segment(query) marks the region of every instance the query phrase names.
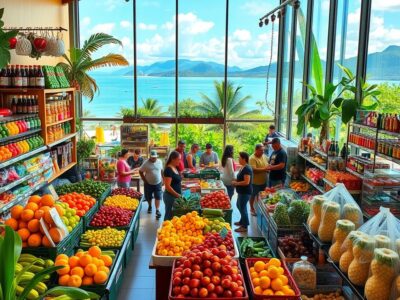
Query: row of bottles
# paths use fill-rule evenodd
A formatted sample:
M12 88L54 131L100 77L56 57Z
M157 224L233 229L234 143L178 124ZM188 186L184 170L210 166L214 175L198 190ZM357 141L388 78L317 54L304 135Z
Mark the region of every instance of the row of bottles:
M335 157L339 156L339 152L340 152L339 148L338 141L334 141L334 139L330 144L329 148L328 149L328 156L332 156Z
M38 96L36 95L15 95L12 97L11 104L11 110L14 115L17 114L35 114L39 113Z
M28 131L37 129L41 128L41 122L39 117L35 116L36 117L26 117L5 122L1 122L0 125L0 138L3 138L20 134Z
M70 118L71 118L70 102L70 98L65 99L61 97L59 98L53 98L49 99L46 103L46 122L49 124L64 120Z
M360 146L373 150L375 150L375 146L377 146L377 152L393 158L400 159L400 144L398 140L390 139L380 139L376 141L372 137L365 135L353 133L350 133L349 138L349 142L353 143Z
M388 131L398 133L400 132L400 116L396 114L380 114L380 118L379 118L377 126L378 128L379 129Z
M66 122L66 123L61 124L48 127L47 130L47 138L49 143L56 141L62 138L66 135L70 134L72 129L71 126L70 122Z
M5 68L0 69L0 88L9 88L13 87L18 88L45 88L45 79L43 71L41 66L37 65L33 66L19 65L10 65Z

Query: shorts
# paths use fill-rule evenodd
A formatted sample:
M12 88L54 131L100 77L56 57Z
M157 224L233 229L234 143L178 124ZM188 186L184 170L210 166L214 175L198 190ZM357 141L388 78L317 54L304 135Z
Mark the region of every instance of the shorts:
M117 182L118 187L121 188L130 188L130 182Z
M253 184L252 185L252 198L256 197L259 193L260 192L265 190L266 186L266 184L259 185Z
M270 179L268 183L268 186L271 187L280 186L284 187L285 185L285 180L272 180Z
M150 202L152 199L153 197L153 195L156 200L162 200L162 184L160 183L156 185L144 184L144 193L146 201Z

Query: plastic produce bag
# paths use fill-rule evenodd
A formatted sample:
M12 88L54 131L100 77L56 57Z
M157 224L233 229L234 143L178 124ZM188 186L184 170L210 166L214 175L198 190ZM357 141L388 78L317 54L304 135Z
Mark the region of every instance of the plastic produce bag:
M354 241L360 237L368 235L360 231L351 231L343 243L341 249L342 254L339 261L339 266L342 272L347 273L350 265L354 257L353 253L353 249Z
M292 272L293 278L297 284L300 289L314 290L316 289L317 277L316 269L313 264L307 261L307 257L306 256L302 256L300 261L296 262L293 266L293 270Z
M322 212L322 207L323 203L327 200L323 195L316 195L318 196L314 196L312 201L311 202L311 210L308 218L307 223L310 229L310 230L313 234L317 234L320 225Z
M0 169L0 187L7 185L8 181L8 171L6 169L2 169L1 171Z

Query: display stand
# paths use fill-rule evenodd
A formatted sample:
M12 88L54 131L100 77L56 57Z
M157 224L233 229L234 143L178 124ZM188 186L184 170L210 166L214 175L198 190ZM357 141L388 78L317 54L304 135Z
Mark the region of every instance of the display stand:
M145 124L129 124L123 123L120 128L121 132L121 146L126 149L134 151L132 150L140 149L143 156L148 158L149 150L149 125Z

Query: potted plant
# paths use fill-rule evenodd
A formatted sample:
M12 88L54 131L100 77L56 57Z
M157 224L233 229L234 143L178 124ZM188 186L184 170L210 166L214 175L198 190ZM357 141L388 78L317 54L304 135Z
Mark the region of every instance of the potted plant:
M10 62L11 58L10 49L11 51L11 45L15 46L16 42L16 37L19 31L17 30L11 30L7 32L5 32L2 28L4 27L4 23L2 19L4 12L4 8L0 8L0 69L4 68Z

